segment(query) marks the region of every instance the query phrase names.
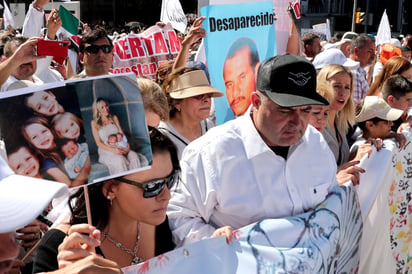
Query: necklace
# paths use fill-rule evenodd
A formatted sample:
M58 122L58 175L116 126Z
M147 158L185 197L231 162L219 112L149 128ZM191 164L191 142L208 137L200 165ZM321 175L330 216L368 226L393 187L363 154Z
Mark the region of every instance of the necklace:
M106 238L118 248L124 251L130 255L133 257L131 258L133 258L131 263L132 265L141 263L143 260L139 257L137 255L138 247L140 239L140 225L139 223L138 233L136 239L135 247L134 247L133 251L130 249L126 247L121 243L115 240L108 235L109 234L103 231L102 233L105 238Z

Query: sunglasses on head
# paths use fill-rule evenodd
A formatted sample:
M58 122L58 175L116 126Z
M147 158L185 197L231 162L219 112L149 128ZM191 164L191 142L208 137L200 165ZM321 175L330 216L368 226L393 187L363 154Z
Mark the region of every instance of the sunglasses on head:
M173 186L178 180L179 176L179 171L175 170L174 170L171 175L165 178L157 179L143 183L141 183L127 179L123 177L116 178L118 181L136 186L142 189L143 189L143 197L146 198L151 198L156 196L160 194L166 185L170 190Z
M101 48L102 52L107 54L111 52L112 52L113 47L110 45L99 45L101 46L95 45L90 45L85 48L85 51L89 53L90 54L97 54Z

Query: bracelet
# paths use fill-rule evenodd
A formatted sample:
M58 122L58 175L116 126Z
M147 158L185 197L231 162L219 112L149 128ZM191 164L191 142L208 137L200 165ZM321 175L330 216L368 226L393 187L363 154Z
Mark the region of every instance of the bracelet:
M35 4L35 2L32 2L32 4L33 8L40 12L43 12L43 8L40 7Z

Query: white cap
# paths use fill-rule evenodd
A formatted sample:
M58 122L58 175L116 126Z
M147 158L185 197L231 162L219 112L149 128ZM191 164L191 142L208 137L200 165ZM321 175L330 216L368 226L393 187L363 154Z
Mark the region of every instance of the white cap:
M25 176L17 175L11 170L3 158L0 156L0 233L12 232L23 227L35 219L47 206L54 196L59 196L68 191L67 185L60 183Z
M390 42L391 42L392 45L396 47L401 48L402 45L401 44L399 40L395 38L391 38Z
M342 65L346 62L347 58L346 57L340 49L332 48L330 48L323 51L316 55L312 63L315 67L316 69L320 69L327 65L332 64L337 64Z
M356 122L360 122L367 121L374 118L378 118L389 121L394 121L400 118L403 113L403 111L395 108L391 108L383 99L377 96L366 96L364 99L361 111L356 117Z

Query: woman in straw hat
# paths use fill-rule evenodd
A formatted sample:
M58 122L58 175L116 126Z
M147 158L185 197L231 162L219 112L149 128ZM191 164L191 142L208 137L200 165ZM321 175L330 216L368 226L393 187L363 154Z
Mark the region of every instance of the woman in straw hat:
M222 92L210 86L209 82L204 72L198 69L185 67L173 71L164 82L162 87L168 97L170 109L169 114L170 118L169 122L162 121L159 126L160 130L169 136L176 145L178 149L178 154L180 158L184 149L190 142L203 135L209 129L214 126L212 122L207 120L209 116L211 107L211 98L224 96Z

